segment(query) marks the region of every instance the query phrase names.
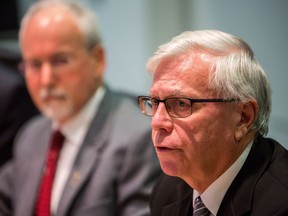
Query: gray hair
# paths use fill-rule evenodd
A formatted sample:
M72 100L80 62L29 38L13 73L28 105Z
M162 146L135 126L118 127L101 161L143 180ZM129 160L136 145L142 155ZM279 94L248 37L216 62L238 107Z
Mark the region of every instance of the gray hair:
M235 98L241 101L246 102L250 100L256 100L259 108L259 113L251 129L255 131L257 135L266 135L268 131L269 118L271 110L271 88L265 72L255 58L252 50L246 42L236 36L216 30L203 30L199 31L185 32L175 37L169 42L160 46L153 56L148 61L146 66L148 71L154 73L159 63L165 58L181 54L193 50L202 50L207 52L216 57L211 64L211 68L208 87L215 91L219 97L228 98Z
M95 13L83 4L75 1L69 0L41 0L43 1L38 1L31 6L21 21L21 25L19 33L20 42L21 44L21 37L22 31L31 18L37 13L50 7L62 7L66 9L72 13L76 17L76 21L78 25L84 36L87 50L91 50L95 45L101 43L101 38L100 31L97 18Z

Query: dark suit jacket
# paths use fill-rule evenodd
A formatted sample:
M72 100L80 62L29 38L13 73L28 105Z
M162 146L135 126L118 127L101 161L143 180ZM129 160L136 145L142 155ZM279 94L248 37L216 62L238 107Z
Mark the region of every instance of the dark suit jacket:
M136 101L122 95L114 93L107 89L104 98L85 138L81 149L77 157L61 198L56 216L72 215L79 216L140 216L149 215L149 199L155 180L160 175L160 168L151 139L150 120L141 114ZM15 151L15 159L12 164L7 164L0 172L0 215L31 216L35 205L35 200L50 136L51 122L42 117L35 120L23 130L17 139Z
M259 138L253 145L248 157L243 166L226 193L216 216L246 216L250 215L259 216L288 216L288 154L287 150L274 140L267 138ZM152 216L192 216L192 204L193 190L182 180L176 177L171 177L163 174L155 186L152 196L151 203L151 208Z
M30 118L38 113L28 93L25 85L24 78L11 65L5 64L0 61L0 168L12 155L12 149L15 136L20 127Z

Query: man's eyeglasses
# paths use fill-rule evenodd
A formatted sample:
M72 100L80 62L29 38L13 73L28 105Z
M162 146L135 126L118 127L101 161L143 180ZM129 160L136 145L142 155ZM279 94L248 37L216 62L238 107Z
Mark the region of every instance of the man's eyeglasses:
M167 98L162 100L155 98L147 96L139 96L138 98L138 102L140 106L140 108L143 114L153 117L155 114L157 110L159 103L162 102L164 103L167 111L170 116L176 118L184 118L190 116L192 113L192 107L193 103L200 103L221 102L233 102L240 101L237 99L199 99L185 98L177 97Z

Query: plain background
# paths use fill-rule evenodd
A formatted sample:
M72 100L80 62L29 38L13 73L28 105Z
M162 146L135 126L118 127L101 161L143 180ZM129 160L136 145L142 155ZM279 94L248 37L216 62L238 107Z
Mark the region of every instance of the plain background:
M173 37L186 30L218 29L238 36L245 40L253 49L258 60L268 75L272 88L272 109L269 136L276 139L288 148L288 84L288 73L286 67L288 60L288 0L282 0L203 0L78 0L89 5L97 14L108 56L108 68L105 76L107 83L114 88L138 94L147 94L152 78L145 68L146 62L160 44L168 41ZM19 18L33 0L18 0ZM18 47L12 40L6 39L0 41L0 46Z

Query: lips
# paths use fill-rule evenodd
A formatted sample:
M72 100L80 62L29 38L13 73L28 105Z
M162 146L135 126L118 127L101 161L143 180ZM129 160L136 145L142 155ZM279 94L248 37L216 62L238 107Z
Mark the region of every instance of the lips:
M64 97L62 96L48 95L50 96L45 97L45 100L48 101L60 101L64 99Z
M162 153L160 152L166 153L164 152L169 152L173 151L177 149L177 147L171 138L169 133L166 132L161 130L161 131L154 132L152 135L152 138L156 152Z
M175 149L170 148L161 146L157 146L155 147L156 151L157 152L161 153L164 152L162 153L169 152L175 150Z

